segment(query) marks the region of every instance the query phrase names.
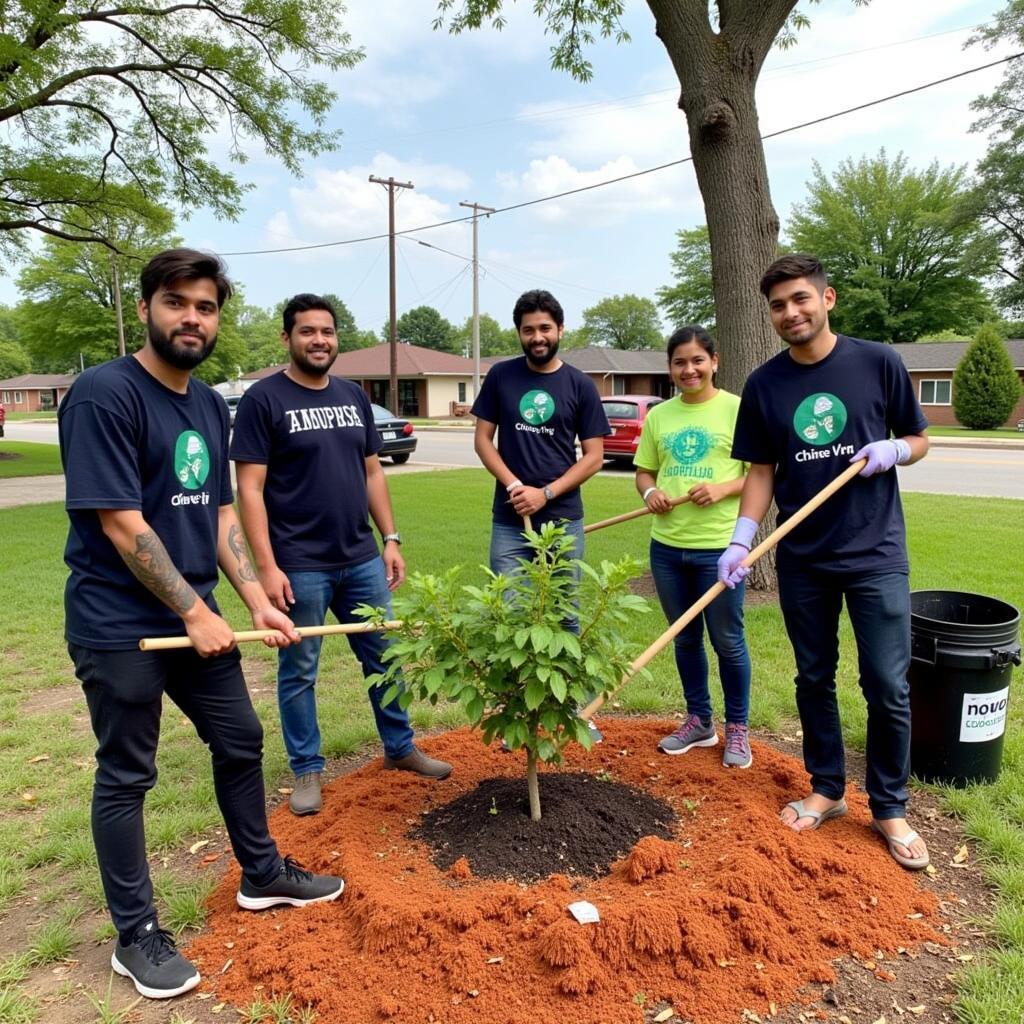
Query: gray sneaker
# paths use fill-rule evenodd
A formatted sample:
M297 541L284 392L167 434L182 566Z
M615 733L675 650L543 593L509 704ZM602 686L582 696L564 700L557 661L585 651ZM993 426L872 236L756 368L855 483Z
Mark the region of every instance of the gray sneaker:
M718 736L713 721L707 726L703 725L699 717L691 714L676 731L659 742L658 748L661 752L671 755L679 755L687 752L694 747L712 747L718 744Z
M199 984L200 976L195 967L178 952L171 933L159 927L154 920L139 926L130 945L124 946L118 940L111 956L111 967L117 974L130 978L141 995L150 999L170 998L191 990Z
M752 763L752 754L749 743L748 727L744 724L734 723L727 723L725 731L725 748L723 753L722 764L726 767L749 768Z
M318 813L322 807L321 784L321 772L310 772L297 776L294 788L289 799L289 805L292 813L298 816L303 816Z

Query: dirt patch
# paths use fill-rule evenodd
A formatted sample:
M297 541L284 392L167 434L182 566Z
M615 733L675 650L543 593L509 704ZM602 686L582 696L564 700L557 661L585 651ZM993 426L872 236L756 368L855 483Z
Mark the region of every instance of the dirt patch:
M237 868L232 867L211 901L210 930L190 947L215 998L246 1006L256 995L289 992L332 1024L367 1024L382 1020L559 1024L640 1021L668 1001L681 1019L708 1024L740 1021L745 1010L765 1018L794 1002L819 1000L822 987L838 985L833 960L851 956L876 966L871 976L883 990L907 951L944 947L953 928L939 906L952 879L910 875L897 867L870 831L865 797L851 786L851 814L819 831L798 835L779 826L776 810L806 788L802 764L757 742L754 767L744 772L723 770L714 750L668 759L654 753L666 722L602 718L607 741L591 753L573 751L566 770L588 769L641 789L674 807L680 819L670 841L646 839L597 881L559 874L530 885L487 881L433 866L429 848L408 835L424 813L476 788L484 778L520 776L522 761L482 747L477 737L463 730L422 742L425 749L457 766L452 778L440 784L384 772L378 760L325 788L325 811L299 820L280 809L271 822L279 844L315 870L340 872L347 880L346 894L339 903L253 916L234 907ZM601 923L578 926L565 907L581 898L599 907Z
M668 804L634 788L586 773L568 774L545 772L539 780L542 821L531 821L527 794L522 778L485 778L477 787L448 804L431 810L409 835L428 844L432 863L445 872L462 858L473 876L533 882L557 872L594 879L608 873L613 861L623 858L644 835L670 839L676 815Z
M4 451L0 451L0 461L12 461L21 459L25 456L23 454Z
M629 589L633 593L651 600L657 603L657 594L652 574L648 571L630 582ZM778 604L778 590L755 590L748 585L745 590L744 605L748 607L766 604Z

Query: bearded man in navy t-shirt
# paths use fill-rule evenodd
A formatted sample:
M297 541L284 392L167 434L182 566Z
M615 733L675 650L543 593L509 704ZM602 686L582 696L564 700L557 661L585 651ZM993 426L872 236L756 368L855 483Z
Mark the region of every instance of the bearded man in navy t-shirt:
M138 312L147 329L147 341L138 352L84 371L60 405L58 420L70 528L64 557L71 571L65 591L66 637L97 740L92 829L105 896L119 936L110 959L115 973L131 978L142 996L167 999L197 986L200 974L176 949L171 933L159 927L146 855L143 816L144 798L158 778L155 763L164 693L183 711L211 752L215 792L233 850L243 872L236 902L247 910L334 900L342 893L342 880L305 872L290 858L282 859L267 827L262 766L262 729L248 695L233 634L212 597L220 566L250 611L255 628L273 630L266 644L278 648L299 640L290 619L271 604L253 570L233 506L228 459L228 411L225 401L190 374L215 348L221 308L232 290L218 257L190 249L174 249L155 256L142 270ZM189 649L139 650L140 638L173 636L185 631L193 644Z
M492 366L470 411L476 417L475 451L496 481L489 563L493 572L509 574L518 569L520 559L530 559L534 553L525 541L523 517L530 516L534 529L552 520L563 525L574 542L573 558L582 559L584 550L583 511L580 486L601 469L603 462L603 438L611 432L596 387L584 373L558 359L558 347L564 331L564 311L553 295L541 289L525 292L515 303L513 319L525 355ZM590 722L592 740L601 742L600 731ZM577 438L583 454L576 460Z
M322 625L329 608L342 624L362 621L354 610L362 603L391 610L390 594L406 577L384 470L377 456L381 446L368 397L358 385L328 373L338 354L335 311L329 300L308 293L295 296L284 306L282 340L290 358L287 367L250 387L238 406L230 453L236 464L240 509L261 581L275 607L290 614L299 626ZM283 736L296 782L289 800L291 811L299 816L318 813L322 805L321 776L324 769L315 693L321 644L318 637L279 651L278 698ZM451 773L451 764L427 756L415 746L407 712L397 702L381 705L386 685L370 687L369 697L384 750L384 768L408 771L428 778L443 779ZM384 672L383 654L388 642L380 632L350 633L347 639L366 676ZM382 535L383 557L379 553L369 521L371 517Z
M734 437L733 456L751 464L732 542L719 560L719 580L732 587L749 571L740 564L750 549L758 525L775 497L780 525L853 462L867 460L858 475L779 542L777 561L780 605L797 664L796 698L802 726L804 761L811 778L811 794L782 808L781 821L796 831L811 829L846 812L844 751L836 694L839 614L845 599L857 644L861 688L868 704L866 789L875 830L884 838L894 859L906 869L922 869L929 863L926 844L907 824L910 728L909 686L910 638L909 568L902 511L894 466L917 462L928 452L927 424L902 361L890 346L831 333L828 315L837 299L817 258L791 254L773 262L761 281L774 329L789 347L752 373L744 388Z

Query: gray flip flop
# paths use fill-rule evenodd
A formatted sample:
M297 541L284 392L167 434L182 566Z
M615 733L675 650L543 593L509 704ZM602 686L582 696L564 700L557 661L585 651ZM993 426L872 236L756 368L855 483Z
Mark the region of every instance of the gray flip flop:
M843 816L847 813L848 807L845 800L841 800L832 807L822 812L817 811L804 807L804 800L798 800L787 803L787 807L792 808L797 815L797 820L806 817L811 818L814 822L809 826L795 831L807 831L817 829L829 819Z
M898 846L909 850L910 844L921 837L913 829L901 836L889 836L874 819L871 826L886 842L890 855L902 867L908 870L922 870L928 866L930 859L927 853L921 857L909 857L899 851Z

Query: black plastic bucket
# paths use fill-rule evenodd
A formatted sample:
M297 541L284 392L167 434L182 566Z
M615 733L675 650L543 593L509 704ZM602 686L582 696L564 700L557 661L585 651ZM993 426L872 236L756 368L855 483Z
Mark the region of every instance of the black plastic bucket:
M974 782L993 782L1000 773L1012 668L1022 662L1019 638L1020 612L1010 604L988 596L950 591L928 590L911 593L911 623L912 657L909 678L912 716L911 771L922 780L962 787Z

